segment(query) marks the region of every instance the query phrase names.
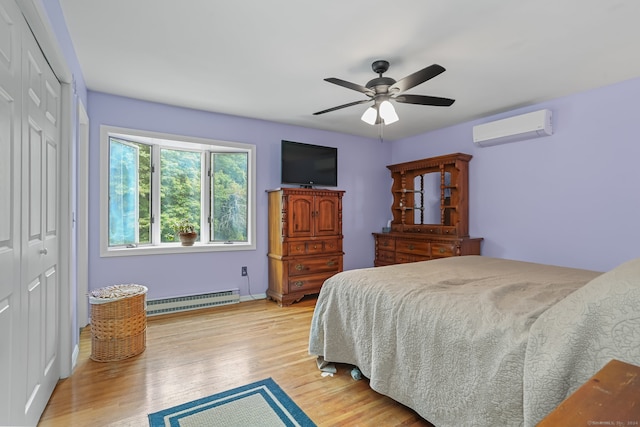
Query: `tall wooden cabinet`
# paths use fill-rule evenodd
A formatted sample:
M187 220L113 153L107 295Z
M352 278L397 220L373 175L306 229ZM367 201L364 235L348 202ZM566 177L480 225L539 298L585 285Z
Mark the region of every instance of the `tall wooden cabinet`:
M282 188L268 191L269 213L269 236L268 259L269 282L267 297L276 301L283 307L298 301L306 295L319 293L322 285L326 279L343 270L342 231L342 197L345 191L299 188Z
M469 215L468 210L468 165L472 155L460 153L446 155L397 164L388 166L393 180L392 191L393 202L391 207L392 217L390 233L373 233L375 241L375 266L430 260L436 258L465 255L479 255L482 238L471 238L468 234Z

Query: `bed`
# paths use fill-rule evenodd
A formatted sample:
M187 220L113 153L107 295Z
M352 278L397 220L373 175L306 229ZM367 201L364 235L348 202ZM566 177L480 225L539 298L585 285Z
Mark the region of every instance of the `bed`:
M310 331L309 353L323 357L325 361L355 365L370 382L370 388L411 408L436 426L534 426L580 385L613 358L640 365L640 259L629 261L606 273L478 256L461 256L421 262L347 271L337 274L324 283L316 304Z

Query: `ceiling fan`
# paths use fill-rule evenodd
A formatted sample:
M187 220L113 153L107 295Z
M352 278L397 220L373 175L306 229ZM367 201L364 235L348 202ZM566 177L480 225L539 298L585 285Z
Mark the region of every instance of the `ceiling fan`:
M375 103L365 111L360 119L372 125L383 123L387 125L395 122L399 119L390 100L401 103L436 106L449 106L455 103L454 99L420 95L402 94L406 91L435 77L445 71L444 67L434 64L416 72L398 81L382 75L389 69L389 62L385 60L377 60L372 63L372 70L380 76L371 80L363 86L336 78L326 78L325 81L357 91L365 94L369 98L334 107L313 113L314 115L318 115L353 106L373 101Z

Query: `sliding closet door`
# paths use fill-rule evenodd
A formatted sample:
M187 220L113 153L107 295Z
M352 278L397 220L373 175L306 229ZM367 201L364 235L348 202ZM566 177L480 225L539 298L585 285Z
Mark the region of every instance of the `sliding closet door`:
M21 355L14 346L20 314L20 226L20 190L21 172L20 163L21 131L21 63L20 42L21 36L20 13L13 1L4 1L0 2L0 425L10 425L11 399L12 384L17 378L15 367L22 364L20 360Z
M59 303L60 286L59 279L59 248L58 235L60 140L60 85L31 34L25 25L22 44L22 95L23 103L22 126L22 167L21 184L22 190L21 287L20 291L21 313L19 332L25 338L23 343L26 374L20 385L27 424L37 422L60 376L58 359Z

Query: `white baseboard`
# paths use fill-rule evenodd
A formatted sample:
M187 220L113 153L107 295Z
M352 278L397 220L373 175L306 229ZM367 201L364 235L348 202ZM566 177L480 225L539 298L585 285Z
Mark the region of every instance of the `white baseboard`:
M256 294L241 296L240 298L240 302L250 301L255 300L265 299L267 298L266 293L262 293L260 294Z
M77 365L79 354L79 346L76 344L74 347L72 355L71 368L71 372L72 374L75 369L75 368Z

